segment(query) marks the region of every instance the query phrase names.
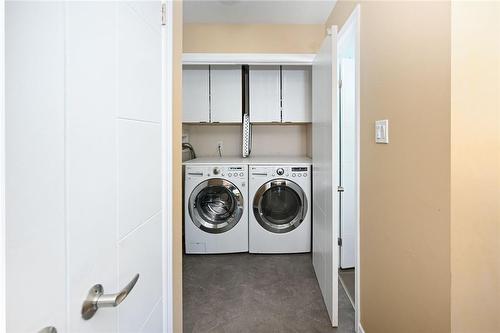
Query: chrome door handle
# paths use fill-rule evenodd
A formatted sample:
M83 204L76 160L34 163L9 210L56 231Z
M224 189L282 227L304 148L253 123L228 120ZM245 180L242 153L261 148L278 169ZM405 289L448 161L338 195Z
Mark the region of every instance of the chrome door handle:
M57 329L55 327L51 326L47 327L46 327L39 331L38 333L57 333Z
M104 294L104 289L101 284L97 284L93 286L90 290L86 299L83 304L81 313L83 319L87 320L92 318L99 308L108 307L116 307L126 298L137 282L139 278L139 274L136 274L132 280L119 292L115 294Z
M286 185L286 181L282 180L276 180L271 182L271 187L287 186Z

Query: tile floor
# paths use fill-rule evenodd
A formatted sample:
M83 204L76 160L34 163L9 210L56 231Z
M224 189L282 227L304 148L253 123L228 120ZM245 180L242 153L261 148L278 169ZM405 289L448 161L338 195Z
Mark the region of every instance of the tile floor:
M349 297L352 304L354 305L355 301L355 272L354 268L352 269L339 269L339 281L341 281L343 285L348 297Z
M312 266L311 254L255 255L246 253L241 254L207 255L184 255L183 271L184 332L250 332L254 333L265 332L326 332L349 333L354 332L354 311L343 289L339 282L339 325L337 329L331 327L328 316Z

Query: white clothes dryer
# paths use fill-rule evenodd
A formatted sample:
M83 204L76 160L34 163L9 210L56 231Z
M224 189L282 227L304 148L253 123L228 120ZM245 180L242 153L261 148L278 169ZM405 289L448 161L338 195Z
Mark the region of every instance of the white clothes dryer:
M302 165L249 165L249 192L250 196L249 223L249 253L298 253L311 252L311 165L304 164Z

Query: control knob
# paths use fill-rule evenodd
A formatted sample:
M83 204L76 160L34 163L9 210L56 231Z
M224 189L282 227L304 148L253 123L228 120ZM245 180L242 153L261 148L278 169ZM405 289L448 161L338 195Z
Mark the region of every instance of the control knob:
M282 168L278 168L280 169L277 169L276 173L281 176L282 175L284 174L284 169Z

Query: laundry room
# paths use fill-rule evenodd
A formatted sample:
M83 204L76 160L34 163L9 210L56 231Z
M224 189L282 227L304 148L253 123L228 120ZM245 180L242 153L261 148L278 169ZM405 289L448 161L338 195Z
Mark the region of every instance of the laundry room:
M348 332L354 332L355 319L354 292L354 262L342 266L341 235L341 201L340 197L341 121L337 84L340 79L336 55L337 35L325 29L323 11L331 12L330 2L317 2L309 8L314 15L300 19L295 16L303 7L294 7L292 2L275 3L269 6L258 2L243 2L231 5L225 2L203 2L190 1L184 3L182 75L183 244L183 323L185 332L228 331L244 330L253 327L259 332L298 330L329 332L336 326ZM342 279L348 275L350 293ZM264 19L260 14L265 6L269 12ZM354 259L355 232L352 236L352 255Z

